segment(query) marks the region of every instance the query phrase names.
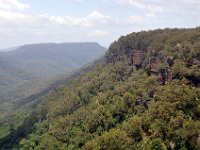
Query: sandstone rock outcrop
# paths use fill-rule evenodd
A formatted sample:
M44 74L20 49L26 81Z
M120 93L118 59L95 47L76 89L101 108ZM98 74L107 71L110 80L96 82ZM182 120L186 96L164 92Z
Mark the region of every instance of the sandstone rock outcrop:
M145 60L146 56L146 53L145 52L137 51L138 52L134 52L132 58L132 62L134 67L137 69L141 68L144 60Z
M161 84L166 84L172 80L172 74L171 67L173 64L173 59L172 57L166 58L161 58L160 56L154 55L149 58L149 63L147 69L148 67L149 73L150 75L158 77L158 82ZM132 66L133 64L134 68L139 69L146 66L143 66L145 59L147 59L147 56L146 52L140 51L135 51L132 55Z

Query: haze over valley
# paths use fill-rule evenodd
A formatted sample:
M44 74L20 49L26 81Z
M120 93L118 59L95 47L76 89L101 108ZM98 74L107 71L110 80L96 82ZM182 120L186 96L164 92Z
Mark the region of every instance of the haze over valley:
M200 150L200 14L200 0L101 0L60 0L56 1L44 0L0 0L0 150Z
M107 48L102 47L97 43L63 43L57 44L53 43L49 43L33 44L21 46L11 51L4 52L0 52L0 90L0 96L1 100L0 111L1 113L0 118L3 118L7 115L11 113L19 107L24 107L25 105L32 106L37 102L36 97L30 101L30 97L39 93L47 88L48 89L55 82L57 82L62 79L63 81L70 73L71 75L73 70L74 72L84 66L103 56Z

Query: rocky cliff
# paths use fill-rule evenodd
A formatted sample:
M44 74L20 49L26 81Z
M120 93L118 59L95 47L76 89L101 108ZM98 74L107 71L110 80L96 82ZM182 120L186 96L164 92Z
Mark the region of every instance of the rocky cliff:
M118 62L123 62L127 63L131 65L136 69L145 69L149 74L157 77L160 84L165 84L175 79L186 78L191 84L200 85L200 48L199 44L200 36L200 31L199 27L194 29L176 29L168 30L170 29L149 31L144 31L137 33L132 33L123 38L123 36L116 42L111 45L107 54L107 62L114 64Z

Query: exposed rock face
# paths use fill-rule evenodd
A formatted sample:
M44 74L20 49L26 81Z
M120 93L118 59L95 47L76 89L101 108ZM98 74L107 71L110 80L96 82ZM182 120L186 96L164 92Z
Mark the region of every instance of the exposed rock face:
M168 60L170 59L166 59L162 60L160 57L156 56L153 56L150 61L150 74L153 75L158 76L158 80L160 84L166 84L170 81L172 80L172 74L171 67L170 67L172 64L172 60L171 60L170 64Z
M171 57L167 58L167 64L170 66L168 67L172 67L174 63L174 59L171 55Z
M163 65L163 64L160 58L156 56L153 56L150 61L150 73L153 74L159 74L160 71Z
M167 81L172 81L172 72L170 68L168 68L167 71Z
M145 60L146 54L145 52L137 51L139 52L135 52L133 53L132 62L135 68L137 69L141 68L144 60Z
M200 66L200 60L197 60L195 57L193 60L193 64L198 66L199 68Z
M148 98L142 99L144 98L137 98L136 102L134 103L137 105L144 105L147 109L148 107L148 103L152 100Z
M161 59L159 56L155 55L151 57L149 63L149 74L158 77L158 82L161 84L166 84L170 81L172 80L172 74L171 67L173 64L173 58L170 57L170 58ZM146 57L146 53L141 51L137 51L133 53L132 58L132 65L137 69L142 68L143 62L145 61Z

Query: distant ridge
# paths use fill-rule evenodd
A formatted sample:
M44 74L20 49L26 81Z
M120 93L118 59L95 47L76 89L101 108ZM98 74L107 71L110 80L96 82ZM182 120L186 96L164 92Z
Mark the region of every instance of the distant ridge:
M46 77L47 76L57 75L63 73L71 71L80 67L96 59L97 59L105 53L106 49L98 44L99 43L91 42L82 43L78 42L80 43L45 43L29 44L21 46L12 51L11 51L0 53L0 56L3 57L6 62L12 65L13 63L16 67L20 66L20 68L33 74L40 77L42 76Z
M84 43L78 42L79 43L72 42L74 43L45 43L29 44L20 46L10 51L4 52L0 52L0 102L1 100L2 94L6 92L12 88L12 90L16 86L22 85L24 82L33 80L37 79L53 77L63 74L68 73L85 65L99 58L104 55L106 49L95 42L88 42Z
M4 52L0 52L0 124L4 118L11 115L19 110L24 110L30 106L33 106L38 101L36 97L47 91L52 88L52 84L56 83L61 80L67 78L70 73L71 72L89 63L93 62L103 56L106 50L107 49L94 42L78 43L72 42L74 43L43 43L29 44L5 50ZM21 106L17 107L19 103Z
M91 67L87 68L80 76L76 76L65 82L60 80L63 84L53 89L46 95L47 92L42 92L22 101L17 104L29 104L38 97L45 96L44 100L25 120L17 129L13 130L0 140L0 147L4 149L61 149L92 150L168 150L200 150L200 50L200 31L198 27L194 29L169 29L137 32L139 33L134 32L126 36L120 37L118 41L113 42L110 47L105 56Z

